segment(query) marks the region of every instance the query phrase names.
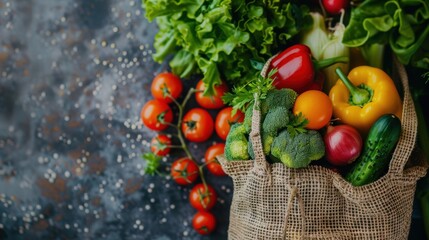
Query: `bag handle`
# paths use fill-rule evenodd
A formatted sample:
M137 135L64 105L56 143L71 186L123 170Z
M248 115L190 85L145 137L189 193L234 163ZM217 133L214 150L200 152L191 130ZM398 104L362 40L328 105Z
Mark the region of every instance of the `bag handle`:
M398 175L402 175L406 164L408 161L415 146L417 134L417 115L415 109L413 100L411 96L409 87L408 76L404 65L400 63L396 57L394 57L394 65L399 75L403 89L404 94L403 99L403 110L401 119L402 131L401 135L396 148L392 156L392 159L390 163L388 172Z
M256 96L253 108L252 117L251 131L249 137L252 144L254 155L255 164L254 165L254 169L257 173L269 175L271 179L270 166L266 160L263 148L261 137L261 112L260 108L261 104L259 99ZM265 63L261 71L261 76L266 77L268 72L269 67L271 60L276 56L273 56Z

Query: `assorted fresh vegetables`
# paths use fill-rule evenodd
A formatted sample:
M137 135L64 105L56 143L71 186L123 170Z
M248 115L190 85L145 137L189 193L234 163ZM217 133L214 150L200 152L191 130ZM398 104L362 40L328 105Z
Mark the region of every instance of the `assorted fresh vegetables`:
M158 133L150 142L150 153L143 154L143 158L146 162L145 173L152 175L157 174L163 174L159 170L162 165L162 159L169 157L174 150L182 150L185 155L174 160L169 166L169 174L175 183L182 186L193 186L189 196L189 204L197 210L192 222L194 229L201 234L208 234L215 230L216 222L214 215L209 212L217 202L217 195L215 190L205 179L205 169L215 177L221 177L226 175L216 158L224 153L225 145L222 141L226 138L231 124L243 121L244 115L241 111L235 111L230 107L226 107L222 99L228 90L227 84L216 85L214 95L210 96L203 95L205 84L201 81L197 83L195 88L190 88L185 96L181 96L183 89L183 83L181 78L170 72L162 72L154 77L151 86L152 99L146 102L142 108L140 115L142 123L148 128ZM215 129L220 141L213 144L207 148L204 158L200 163L194 157L187 144L189 142L205 142L214 135ZM194 100L200 107L185 108L187 104L194 94ZM209 111L217 111L216 120L214 120L214 113ZM166 132L171 129L177 133ZM173 110L179 113L173 115Z
M189 202L197 211L192 222L194 229L203 236L214 231L217 223L211 211L217 200L216 190L205 180L204 169L214 176L221 177L226 175L215 156L224 154L229 161L240 161L254 159L254 151L250 137L253 109L261 110L261 137L264 155L271 164L282 164L291 168L302 168L316 164L332 168L354 186L361 186L375 181L386 173L391 156L401 134L402 101L394 82L389 75L391 69L385 70L385 53L393 53L405 65L429 71L429 29L429 5L428 1L398 0L381 1L371 0L352 2L341 0L328 0L312 1L313 7L299 1L260 0L246 1L218 0L214 1L142 0L146 16L150 21L155 20L159 28L154 44L156 61L169 61L172 72L161 73L153 79L151 87L152 98L143 107L140 114L143 125L154 131L176 130L177 134L158 133L151 142L151 153L144 153L147 174L159 173L161 157L169 157L173 149L182 149L186 156L172 162L170 172L173 181L180 185L191 186ZM198 164L187 147L187 142L206 142L214 136L220 140L207 148L202 164ZM182 79L197 75L201 79L184 97ZM272 57L266 78L259 76L263 64ZM185 111L185 106L191 98L200 106ZM421 199L428 199L427 190ZM429 204L421 204L426 209ZM179 113L173 116L173 110Z
M230 132L227 137L225 147L225 155L228 160L247 160L254 157L254 151L249 136L251 128L252 108L260 108L261 112L261 132L264 153L271 162L281 162L287 166L293 168L299 168L308 166L311 161L318 160L323 157L325 150L321 134L317 131L303 128L310 122L300 113L295 115L292 110L297 100L298 94L293 90L289 88L278 89L266 89L266 92L260 92L256 94L256 103L260 102L260 106L254 106L255 102L246 110L244 122L234 124L231 128ZM328 96L320 91L312 90L323 95L323 100L329 101ZM255 91L263 89L254 84ZM332 108L327 121L329 121L332 112ZM263 99L259 98L263 95Z

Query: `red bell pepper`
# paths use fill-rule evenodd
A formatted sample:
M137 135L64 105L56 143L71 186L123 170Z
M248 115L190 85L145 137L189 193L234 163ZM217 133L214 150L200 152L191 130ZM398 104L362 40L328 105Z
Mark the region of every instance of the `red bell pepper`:
M312 56L310 48L302 44L296 44L286 49L273 58L270 64L269 71L273 69L278 69L273 76L273 84L277 89L286 88L292 89L299 93L303 92L306 89L314 82L318 70L329 66L339 62L347 62L349 61L348 57L338 57L326 59L319 61L315 61Z

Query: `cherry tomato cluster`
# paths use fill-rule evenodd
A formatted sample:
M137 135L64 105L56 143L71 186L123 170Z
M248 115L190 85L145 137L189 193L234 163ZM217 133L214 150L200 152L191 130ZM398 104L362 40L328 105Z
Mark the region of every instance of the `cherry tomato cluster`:
M150 148L153 155L160 156L167 156L173 147L181 149L186 153L186 157L179 158L171 163L170 175L175 182L180 185L193 185L189 195L190 205L197 210L192 221L193 228L200 234L208 234L215 230L216 224L216 218L210 211L214 206L217 200L217 194L213 187L206 182L203 170L204 166L212 175L221 177L226 175L216 157L224 153L225 141L230 129L231 124L244 121L244 114L238 111L232 116L232 107L226 107L221 98L230 88L224 83L216 85L212 96L207 96L205 92L206 88L202 79L197 83L195 88L191 88L181 103L179 103L184 87L180 78L172 73L164 72L157 75L152 81L151 92L153 99L146 102L141 111L141 119L144 125L150 129L159 132L151 141ZM221 139L221 143L215 143L206 149L203 163L199 165L192 156L185 142L204 142L213 136L213 132ZM179 145L173 145L173 141L170 135L161 132L169 127L175 128L177 132L177 137L180 143ZM184 113L185 105L193 93L195 96L195 100L199 107L195 107ZM170 104L176 104L179 113L177 121L173 125L173 111ZM215 119L210 112L216 112ZM198 178L202 181L197 183Z

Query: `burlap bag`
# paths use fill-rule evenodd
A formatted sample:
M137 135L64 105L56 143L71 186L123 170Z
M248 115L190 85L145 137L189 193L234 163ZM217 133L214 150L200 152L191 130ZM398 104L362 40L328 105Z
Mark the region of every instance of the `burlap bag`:
M409 91L407 75L403 66L396 63L396 68L403 86L403 101L402 134L390 162L388 173L374 183L359 187L354 187L343 179L341 175L323 167L314 165L300 169L289 169L281 163L268 164L262 150L260 131L260 112L253 109L252 130L249 137L253 144L255 153L255 160L239 161L228 161L222 156L219 160L225 172L232 178L234 190L230 213L230 223L228 233L229 239L364 239L407 239L410 226L413 200L417 180L426 174L427 165L421 161L413 162L418 158L415 153L415 147L417 128L417 120L413 102Z

